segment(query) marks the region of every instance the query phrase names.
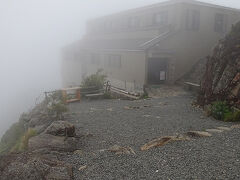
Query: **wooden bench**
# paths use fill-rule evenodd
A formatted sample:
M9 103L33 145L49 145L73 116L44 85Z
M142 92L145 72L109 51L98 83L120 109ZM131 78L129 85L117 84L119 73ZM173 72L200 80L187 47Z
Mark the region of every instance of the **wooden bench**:
M88 94L84 96L89 98L93 97L100 97L104 95L104 93L98 93L96 94Z
M104 95L104 89L98 89L94 88L96 89L92 88L94 89L89 89L88 91L82 92L80 93L86 98L93 99L103 97Z
M63 99L64 99L64 103L70 103L78 101L80 101L81 98L80 87L74 87L72 88L66 88L61 90ZM75 97L70 99L68 97L68 92L70 91L75 91Z

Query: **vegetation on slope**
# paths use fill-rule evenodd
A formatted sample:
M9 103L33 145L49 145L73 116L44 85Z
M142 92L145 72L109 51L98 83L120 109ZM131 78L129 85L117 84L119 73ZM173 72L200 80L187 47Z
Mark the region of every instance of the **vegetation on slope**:
M102 89L104 86L104 84L106 80L107 76L102 73L102 70L98 70L96 73L89 76L84 79L83 80L81 86L83 88L95 87L99 89Z
M0 154L3 154L11 151L11 150L20 140L23 135L24 135L25 131L24 123L20 121L12 125L6 132L3 136L0 142Z
M32 111L27 114L23 114L19 119L19 121L11 126L5 133L1 139L0 144L0 154L5 154L11 152L21 152L27 150L28 142L29 139L34 136L38 134L37 133L35 129L29 127L29 124L33 118L33 122L36 118L38 120L36 121L46 120L44 121L50 122L53 120L59 120L63 118L63 113L67 111L68 110L66 106L63 102L62 100L59 92L54 92L41 103L35 107ZM40 122L36 122L34 123L41 124L41 122ZM41 118L43 117L44 119Z

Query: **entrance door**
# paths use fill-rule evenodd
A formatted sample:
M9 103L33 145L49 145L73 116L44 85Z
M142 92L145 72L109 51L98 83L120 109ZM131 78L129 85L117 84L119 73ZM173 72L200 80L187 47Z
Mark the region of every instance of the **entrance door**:
M166 58L150 58L148 61L148 83L151 84L157 84L164 83L167 79L167 69L168 65L167 60Z

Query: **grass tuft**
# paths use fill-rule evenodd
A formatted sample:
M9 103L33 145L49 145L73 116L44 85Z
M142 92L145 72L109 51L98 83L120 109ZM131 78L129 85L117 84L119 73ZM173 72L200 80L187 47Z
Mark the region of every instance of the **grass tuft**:
M25 134L20 138L19 139L15 145L10 151L11 152L22 152L27 150L28 148L28 142L30 138L36 136L37 134L35 130L30 128L26 133L25 131Z

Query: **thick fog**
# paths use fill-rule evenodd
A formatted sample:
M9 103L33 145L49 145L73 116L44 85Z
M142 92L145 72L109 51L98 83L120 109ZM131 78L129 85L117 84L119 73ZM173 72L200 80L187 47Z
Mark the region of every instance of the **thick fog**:
M81 38L84 33L86 20L96 17L123 10L154 3L162 1L160 0L89 0L85 1L81 0L0 0L0 85L1 89L0 94L0 136L12 123L17 121L20 114L34 106L37 97L43 94L44 91L56 89L61 87L60 65L61 59L61 48L70 43ZM240 4L239 0L205 0L205 2L210 2L223 5L240 8Z

